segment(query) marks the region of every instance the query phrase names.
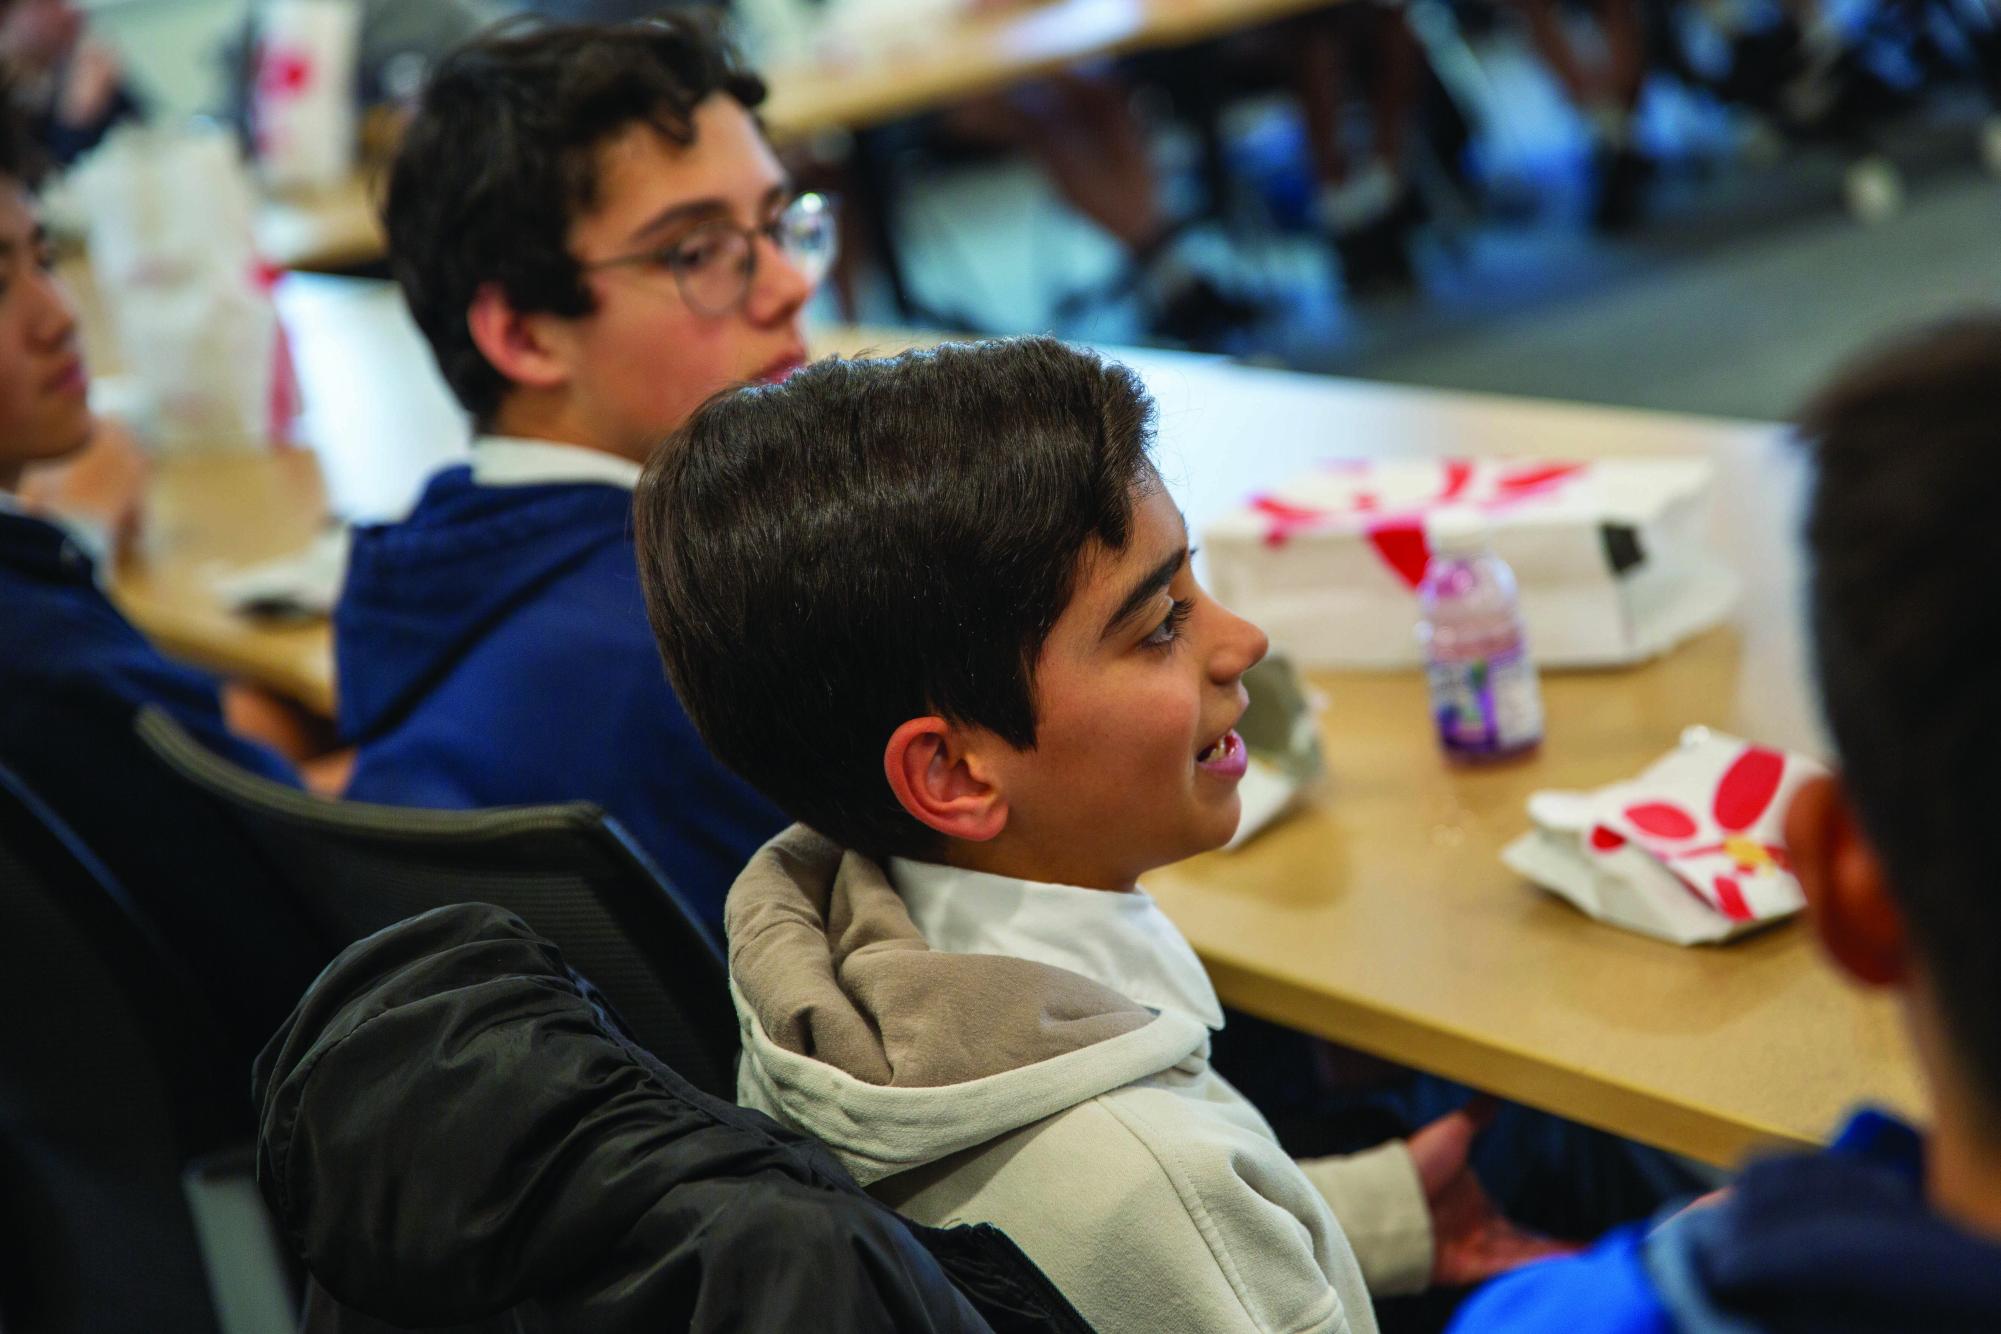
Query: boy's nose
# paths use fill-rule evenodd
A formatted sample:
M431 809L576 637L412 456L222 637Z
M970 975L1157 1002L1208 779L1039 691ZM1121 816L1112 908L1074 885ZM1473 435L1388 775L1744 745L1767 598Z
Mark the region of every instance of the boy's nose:
M1232 683L1263 659L1269 650L1269 638L1257 625L1224 609L1219 608L1227 621L1219 640L1218 649L1212 659L1212 674L1219 683Z
M758 324L778 323L791 318L813 293L815 283L794 259L778 244L767 237L761 237L758 243L764 246L746 305L746 310L751 319Z
M77 331L77 316L65 286L53 271L37 273L30 281L32 298L35 303L31 331L34 338L43 348L55 348L72 341Z

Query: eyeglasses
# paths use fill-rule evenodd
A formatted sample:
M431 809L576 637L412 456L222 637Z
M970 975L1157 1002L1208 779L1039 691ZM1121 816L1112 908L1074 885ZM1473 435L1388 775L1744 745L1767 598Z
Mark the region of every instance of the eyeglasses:
M744 306L756 278L759 236L766 238L816 287L831 266L836 248L836 204L829 196L808 192L796 198L767 224L745 228L723 219L703 223L672 242L653 249L582 264L586 271L622 266L659 267L672 275L684 301L697 312L712 317L733 313Z

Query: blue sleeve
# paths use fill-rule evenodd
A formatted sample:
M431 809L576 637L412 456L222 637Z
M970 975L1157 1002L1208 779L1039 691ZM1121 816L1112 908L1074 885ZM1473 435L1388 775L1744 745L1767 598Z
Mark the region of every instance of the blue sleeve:
M1674 1334L1674 1321L1654 1289L1643 1266L1640 1249L1645 1236L1645 1225L1634 1225L1608 1234L1596 1247L1578 1256L1535 1264L1493 1281L1467 1301L1455 1318L1447 1334L1546 1334L1549 1330L1571 1334Z

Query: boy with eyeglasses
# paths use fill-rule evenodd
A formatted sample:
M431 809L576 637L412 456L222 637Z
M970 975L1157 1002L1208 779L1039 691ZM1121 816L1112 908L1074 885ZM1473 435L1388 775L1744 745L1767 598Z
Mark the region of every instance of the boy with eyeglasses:
M715 391L743 381L781 381L807 359L799 313L832 256L832 215L823 199L796 195L753 118L764 89L702 17L674 15L630 25L510 26L455 51L437 67L393 168L385 210L391 269L476 433L471 462L439 472L405 521L359 532L335 623L342 734L359 745L349 798L446 809L589 799L613 815L712 927L729 884L753 850L785 824L778 811L710 757L664 680L636 579L630 529L631 489L651 448Z

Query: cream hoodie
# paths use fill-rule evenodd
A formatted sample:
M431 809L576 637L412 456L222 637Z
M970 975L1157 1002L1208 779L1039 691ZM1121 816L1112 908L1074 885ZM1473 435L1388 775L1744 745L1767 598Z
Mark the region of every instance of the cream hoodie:
M1103 1334L1188 1330L1372 1334L1376 1327L1351 1228L1383 1293L1421 1287L1429 1269L1432 1236L1414 1167L1400 1143L1351 1158L1294 1163L1254 1108L1208 1067L1209 1029L1181 1012L1149 1010L1089 976L1025 958L932 951L879 865L797 826L765 845L735 884L726 907L732 989L743 1037L738 1100L822 1140L875 1195L924 1224L991 1223L1009 1233Z

